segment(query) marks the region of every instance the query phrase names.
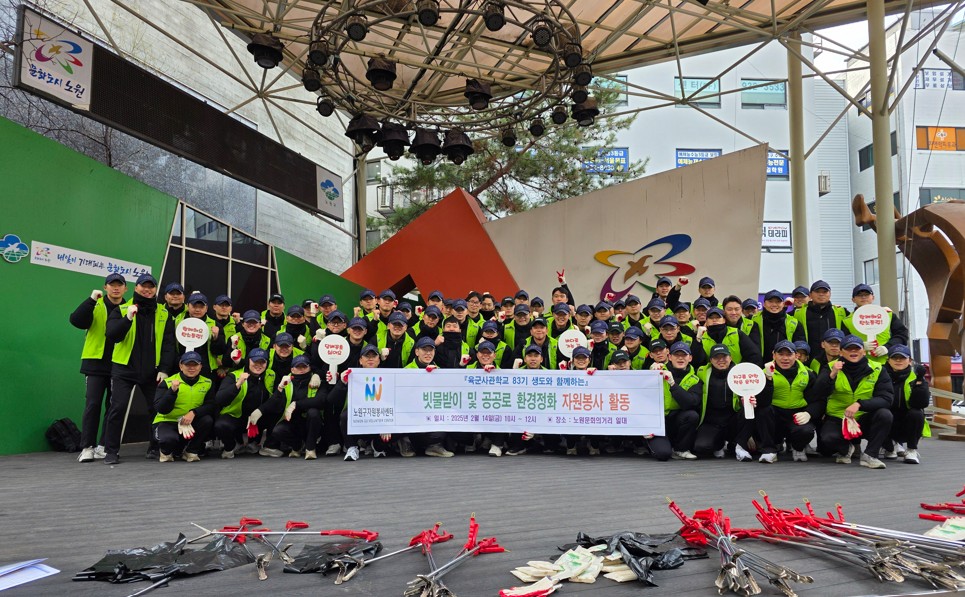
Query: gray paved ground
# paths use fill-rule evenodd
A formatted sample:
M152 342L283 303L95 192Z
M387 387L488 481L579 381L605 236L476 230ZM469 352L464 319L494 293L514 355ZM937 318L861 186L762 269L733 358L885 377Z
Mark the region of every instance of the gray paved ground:
M243 515L260 517L274 529L289 519L309 521L313 528L365 528L379 531L387 551L403 546L413 534L441 520L457 540L436 549L443 562L464 542L467 516L475 511L483 535L496 535L510 553L481 556L448 576L447 583L460 597L490 596L516 583L509 570L530 560L555 558L557 545L573 541L578 530L599 535L625 530L666 533L680 526L666 508L665 496L673 496L686 512L710 506L722 507L737 527L754 525L751 501L764 488L778 506L797 507L806 495L821 512L843 502L847 517L856 522L921 532L930 524L917 518L919 501L950 501L965 481L965 444L929 440L924 444L922 465L890 464L888 470L876 471L819 460L803 464L782 461L775 465L713 461L658 463L648 458L535 456L490 458L478 454L446 460L429 458L364 460L352 464L331 458L312 462L254 457L163 465L142 460L142 446L125 446L126 462L116 467L75 462L72 455L44 453L0 458L0 524L5 539L0 543L0 563L44 557L62 573L7 593L13 595L125 595L145 586L71 582L71 575L100 559L107 549L150 545L174 539L180 531L194 537L191 521L213 528L235 522ZM275 563L268 582L257 581L253 565L178 581L152 595L288 594L397 596L415 574L427 570L423 556L411 553L373 565L347 584L334 586L332 576L283 574ZM917 580L898 585L880 585L866 574L828 558L750 542L748 547L816 578L816 585L801 587L800 595L822 596L919 593L930 588ZM688 563L677 571L657 572L658 589L600 579L593 585L568 584L560 594L612 597L628 595L711 595L716 569L713 559Z

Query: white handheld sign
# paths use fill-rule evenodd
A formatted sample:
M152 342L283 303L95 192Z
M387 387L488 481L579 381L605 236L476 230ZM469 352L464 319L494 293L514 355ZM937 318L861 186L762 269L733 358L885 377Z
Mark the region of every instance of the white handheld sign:
M558 348L563 355L568 358L572 357L573 350L578 346L588 348L588 342L586 336L580 331L576 329L571 329L562 333L558 338Z
M210 336L210 331L205 321L197 318L185 317L176 327L176 337L178 342L183 346L190 350L197 348L206 344Z
M877 305L870 304L859 307L854 313L852 319L852 323L855 329L871 339L888 328L890 324L890 318L888 312L882 307Z
M766 380L763 370L753 363L739 363L729 371L727 379L728 387L743 398L743 406L746 419L754 419L754 408L749 401L749 397L758 395L765 388Z
M338 376L337 366L343 363L348 359L350 350L349 344L345 338L336 334L327 335L319 342L318 351L320 359L328 365L331 376L330 384L335 384Z

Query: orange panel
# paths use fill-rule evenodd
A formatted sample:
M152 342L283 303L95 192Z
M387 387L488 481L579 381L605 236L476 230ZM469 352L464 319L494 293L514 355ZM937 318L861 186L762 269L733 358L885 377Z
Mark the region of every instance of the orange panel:
M491 292L497 302L504 296L514 294L518 289L518 285L482 225L485 219L475 199L462 189L456 189L441 201L343 273L342 277L378 292L390 287L398 296L417 288L425 295L434 290L439 290L447 297L465 297L468 291Z

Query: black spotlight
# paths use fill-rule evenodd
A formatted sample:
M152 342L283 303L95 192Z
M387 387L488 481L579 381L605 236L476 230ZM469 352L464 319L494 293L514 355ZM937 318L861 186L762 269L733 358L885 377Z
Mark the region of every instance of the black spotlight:
M696 0L697 2L703 6L707 6L708 2L708 0Z
M421 128L417 128L412 143L408 150L424 165L431 165L441 151L441 145L437 133Z
M282 52L284 47L279 40L268 34L264 33L257 33L252 36L251 42L247 45L247 49L253 56L256 63L261 67L267 70L276 67L283 57Z
M334 113L335 107L332 101L325 97L319 97L317 101L316 109L319 114L324 117L329 117Z
M587 86L592 82L593 78L592 70L589 64L580 64L573 69L573 80L576 85L583 86Z
M442 149L446 157L455 164L459 165L463 164L467 157L475 153L471 139L462 130L456 129L452 129L444 133L444 143Z
M532 38L536 46L540 48L544 48L548 46L552 39L552 31L548 22L546 19L540 16L533 21L532 28Z
M586 87L582 86L574 86L574 87L569 97L577 104L582 103L589 97Z
M419 22L424 26L429 27L434 25L438 22L440 6L438 0L419 0L417 4L417 13Z
M401 125L387 121L382 121L382 136L377 145L382 148L390 160L396 161L402 157L409 142L407 129Z
M488 0L483 8L484 21L487 29L494 32L498 31L505 25L506 21L504 12L505 8L504 3L494 0Z
M533 137L538 137L542 136L545 132L545 126L542 118L538 117L532 120L529 127L529 131Z
M600 112L597 106L597 102L595 98L589 98L582 103L574 104L572 108L572 115L580 127L587 127L592 125Z
M565 107L561 105L557 105L553 110L551 115L551 119L554 124L561 125L565 123L568 118L567 112Z
M367 21L364 15L358 14L353 14L346 20L345 31L349 38L356 42L360 42L366 37L368 30Z
M381 91L387 91L391 88L396 77L396 64L388 59L380 56L371 58L368 63L368 68L366 73L366 77L375 89Z
M566 67L572 69L580 65L583 61L581 44L569 42L564 45L563 51L561 53L564 63Z
M314 68L310 67L306 67L302 73L302 82L306 90L310 92L318 91L322 87L318 71Z
M501 133L501 141L504 146L509 147L514 147L517 143L517 136L514 127L506 127Z
M381 133L378 122L371 116L363 113L353 117L347 125L345 135L351 139L361 148L362 152L367 152L374 148L377 142L381 137Z
M308 51L309 60L315 65L320 67L326 64L330 56L330 51L328 43L323 40L315 40L309 46L309 53Z
M487 109L489 101L492 97L491 88L489 84L472 79L467 79L466 82L464 95L467 98L472 109L477 111Z

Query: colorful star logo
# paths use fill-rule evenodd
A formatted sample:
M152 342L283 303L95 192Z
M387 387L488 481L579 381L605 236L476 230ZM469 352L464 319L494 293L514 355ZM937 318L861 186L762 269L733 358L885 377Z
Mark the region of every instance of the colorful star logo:
M601 301L611 294L611 300L617 300L629 294L635 284L639 284L651 292L655 290L656 280L663 276L671 277L686 276L696 271L695 267L691 264L669 260L689 248L692 243L691 236L684 234L673 234L658 239L644 246L632 254L624 251L607 250L596 253L594 259L598 262L613 268L613 272L606 281L600 291ZM646 252L652 248L669 244L669 250L658 259L653 261L654 255ZM668 267L673 269L666 271Z

